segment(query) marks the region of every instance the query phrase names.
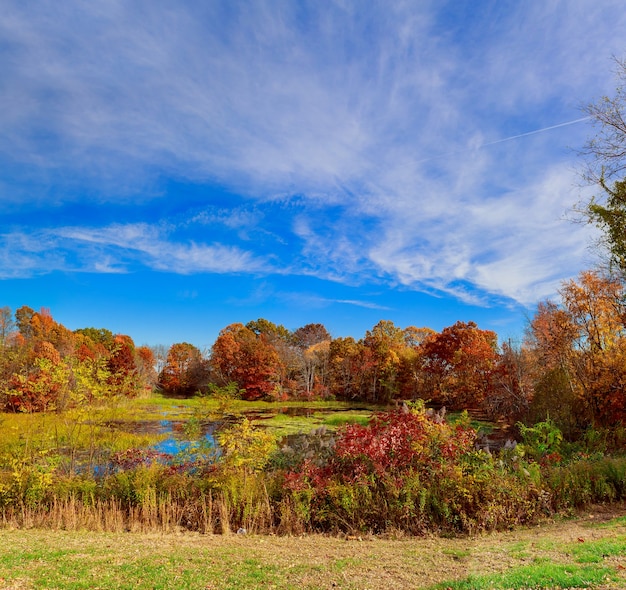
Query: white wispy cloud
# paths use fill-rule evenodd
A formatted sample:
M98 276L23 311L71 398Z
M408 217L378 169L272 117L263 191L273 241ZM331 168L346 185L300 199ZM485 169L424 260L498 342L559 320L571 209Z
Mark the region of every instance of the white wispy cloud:
M78 271L120 273L142 266L156 270L182 274L210 272L214 273L267 272L271 269L266 261L252 253L235 247L219 244L185 243L173 242L162 228L141 224L117 224L102 228L72 227L41 230L31 234L16 232L0 235L1 278L39 275L54 271L74 272Z
M249 209L230 210L226 207L192 213L189 224L220 224L251 244L249 249L182 236L154 223L20 230L5 234L0 249L4 277L56 269L120 272L140 266L171 272L272 272L307 274L342 282L379 281L448 294L473 303L487 304L492 296L529 304L546 296L584 264L590 229L562 222L565 211L577 200L571 154L563 148L582 142L584 122L562 126L579 118L579 106L611 88L610 55L622 53L626 16L621 0L489 1L461 8L457 3L355 2L295 3L285 0L205 3L160 1L123 3L112 0L97 3L6 0L0 22L2 84L0 88L0 161L7 180L0 181L0 204L86 198L126 202L165 198L162 178L224 186L252 200ZM287 201L296 196L303 209L287 215L279 241L299 247L271 265L266 261L276 253L257 250L256 232L276 232L262 209L270 201ZM57 187L52 196L45 190L28 192L28 187Z

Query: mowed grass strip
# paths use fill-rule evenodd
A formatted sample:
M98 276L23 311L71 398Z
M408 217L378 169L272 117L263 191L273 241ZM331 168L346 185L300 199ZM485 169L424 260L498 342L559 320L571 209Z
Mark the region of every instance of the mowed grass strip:
M471 576L465 580L445 582L436 586L437 589L448 590L490 590L496 588L511 590L544 589L554 589L595 588L608 583L617 582L618 578L617 572L613 568L570 565L558 563L542 563L533 565L515 568L508 572L496 575L476 576Z
M626 588L626 522L622 519L606 520L602 526L589 526L593 519L586 518L472 538L397 538L363 537L335 538L317 535L294 538L266 536L231 535L102 533L60 531L32 529L18 530L0 529L0 588L25 589L201 589L260 588L293 589L343 588L347 589L424 588L484 589L491 588Z

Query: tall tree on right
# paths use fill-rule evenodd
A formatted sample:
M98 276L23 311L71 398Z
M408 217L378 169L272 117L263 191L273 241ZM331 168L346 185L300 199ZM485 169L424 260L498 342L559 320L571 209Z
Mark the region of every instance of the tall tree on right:
M581 151L586 160L586 164L583 174L585 180L601 189L600 194L593 197L585 206L582 212L589 222L597 226L603 233L601 242L608 252L611 268L626 277L626 59L615 58L617 86L613 97L605 96L594 103L587 105L584 110L591 120L596 132Z
M538 368L531 408L532 418L542 420L548 417L555 420L565 434L588 425L607 427L626 422L626 294L623 282L612 276L593 271L581 272L577 281L566 281L560 290L561 303L542 303L530 324L527 342L531 353L535 356Z

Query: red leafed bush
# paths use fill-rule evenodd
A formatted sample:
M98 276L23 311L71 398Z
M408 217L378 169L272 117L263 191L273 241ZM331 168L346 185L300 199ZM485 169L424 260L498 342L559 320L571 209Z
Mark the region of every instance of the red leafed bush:
M475 432L471 429L461 426L453 427L445 423L434 421L423 413L409 412L392 412L376 415L367 426L356 424L348 426L343 432L336 444L336 467L348 480L357 480L362 475L371 475L382 476L389 474L399 475L403 472L418 470L432 470L446 462L456 460L463 453L471 449L475 439Z
M334 453L327 465L319 466L306 460L296 472L286 474L285 484L288 489L299 492L306 488L321 492L335 481L339 480L349 484L375 484L377 480L392 479L397 486L402 486L406 477L414 477L417 472L429 477L455 464L462 455L472 450L477 433L472 429L463 425L454 426L434 419L422 412L406 412L397 411L378 414L365 426L358 424L348 425L341 431L337 440Z
M359 530L382 531L395 527L415 533L442 525L458 529L469 528L465 523L474 517L464 515L466 499L480 493L480 485L473 491L465 490L465 474L476 452L474 448L476 432L464 423L452 425L419 410L405 412L400 411L377 414L366 426L355 424L347 426L339 433L333 453L325 465L306 460L298 468L285 474L283 485L290 495L297 512L304 521L317 530Z

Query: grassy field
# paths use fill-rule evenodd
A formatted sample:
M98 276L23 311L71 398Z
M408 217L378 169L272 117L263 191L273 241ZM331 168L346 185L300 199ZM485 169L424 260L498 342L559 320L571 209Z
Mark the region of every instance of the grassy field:
M549 523L536 527L470 538L382 538L378 537L334 538L320 536L288 537L234 535L220 536L185 533L163 535L126 533L118 534L29 529L25 530L0 529L0 588L23 589L227 589L234 588L314 589L339 588L349 589L422 588L458 589L525 588L585 588L606 589L626 587L626 509L603 509L599 507L573 520Z

